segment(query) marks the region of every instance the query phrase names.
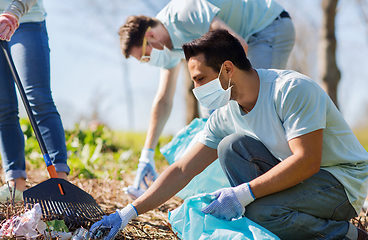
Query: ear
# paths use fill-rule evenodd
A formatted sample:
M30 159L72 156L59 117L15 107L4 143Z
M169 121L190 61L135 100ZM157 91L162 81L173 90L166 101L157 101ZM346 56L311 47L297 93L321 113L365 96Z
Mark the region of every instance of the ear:
M148 30L145 35L148 42L149 41L150 43L154 43L158 41L156 32L153 27L152 29Z
M227 78L231 78L234 72L234 67L235 67L233 63L229 60L226 60L223 64L223 71L222 69L223 73L224 73L229 77Z

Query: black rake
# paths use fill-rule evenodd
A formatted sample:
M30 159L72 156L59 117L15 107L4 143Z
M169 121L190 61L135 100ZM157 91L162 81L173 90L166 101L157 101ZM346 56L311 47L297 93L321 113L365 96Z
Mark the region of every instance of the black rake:
M70 231L73 231L80 227L88 228L95 222L101 219L105 215L103 211L99 206L91 195L74 185L63 179L59 178L50 158L38 126L16 69L6 41L0 41L2 48L15 82L17 86L28 116L42 153L49 174L51 178L23 192L23 198L26 208L31 208L34 204L39 203L42 209L42 218L48 220L63 220Z

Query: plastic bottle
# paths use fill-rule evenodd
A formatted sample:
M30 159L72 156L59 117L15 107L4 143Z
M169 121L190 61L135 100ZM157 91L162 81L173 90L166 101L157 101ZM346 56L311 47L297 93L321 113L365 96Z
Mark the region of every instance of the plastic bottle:
M89 231L88 230L81 227L74 231L74 232L71 239L74 240L88 240L90 239L89 235Z

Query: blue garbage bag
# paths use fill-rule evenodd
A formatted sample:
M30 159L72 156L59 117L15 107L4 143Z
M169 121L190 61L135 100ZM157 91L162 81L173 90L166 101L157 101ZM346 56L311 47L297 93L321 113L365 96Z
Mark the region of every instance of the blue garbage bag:
M174 232L177 233L178 237L185 240L206 240L204 239L218 240L280 240L277 236L263 227L245 217L230 221L221 220L209 214L205 214L201 212L202 208L215 199L211 194L200 194L198 195L187 198L181 206L169 213L168 219Z
M190 150L197 141L200 136L203 132L204 127L206 123L207 119L199 118L195 118L191 123L180 130L173 138L170 142L160 149L160 151L169 163L170 165L179 159ZM175 195L182 199L202 193L208 193L213 192L221 188L230 187L228 180L222 169L218 159L210 165L201 173L192 179L189 184L178 193Z

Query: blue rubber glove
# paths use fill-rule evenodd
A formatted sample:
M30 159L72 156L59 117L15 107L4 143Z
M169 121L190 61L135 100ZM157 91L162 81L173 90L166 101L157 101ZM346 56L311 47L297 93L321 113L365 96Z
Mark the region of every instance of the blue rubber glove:
M146 177L149 180L154 181L156 180L159 174L155 172L155 163L153 158L154 156L154 150L150 149L144 148L141 153L141 158L140 156L137 172L134 181L133 187L139 191L142 181L146 188L148 188L148 185L146 181Z
M245 206L246 206L255 200L255 198L249 186L249 183L245 183L235 187L233 187L220 189L211 194L217 198L202 209L202 213L210 214L220 219L223 219L229 221L234 218L239 218L244 214L245 210Z
M105 239L110 240L114 239L118 232L124 229L125 227L131 219L135 218L139 215L138 214L135 208L131 203L124 208L120 210L116 210L116 212L108 216L104 216L103 219L97 222L92 225L89 231L91 234L91 236L95 236L99 229L110 229L109 233Z

